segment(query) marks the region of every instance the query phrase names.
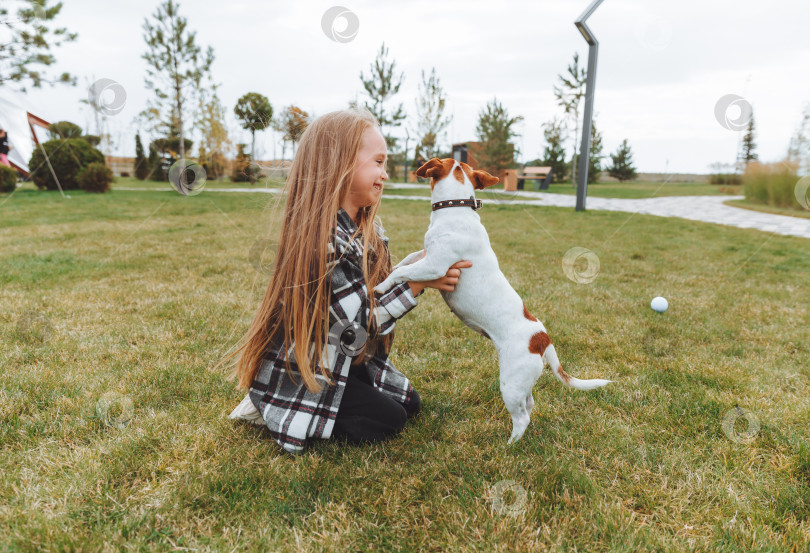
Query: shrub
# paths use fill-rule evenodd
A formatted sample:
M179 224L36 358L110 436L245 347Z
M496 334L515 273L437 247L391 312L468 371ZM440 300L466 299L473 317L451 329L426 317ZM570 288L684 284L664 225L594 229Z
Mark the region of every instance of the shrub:
M69 121L60 121L52 124L48 128L49 137L53 140L75 138L80 138L83 133L81 127Z
M79 189L77 177L80 170L91 163L97 162L104 163L105 159L103 154L80 137L62 140L50 140L42 145L58 178L62 188L66 190ZM29 164L32 172L30 176L38 189L57 190L57 185L53 178L49 167L40 149L35 149Z
M10 167L4 165L0 165L0 193L11 193L16 189L18 177L16 170Z
M739 185L743 183L743 176L735 173L717 173L710 175L709 180L710 184L717 185Z
M786 161L777 163L764 164L756 161L748 164L743 177L744 192L746 199L755 202L779 207L794 208L800 208L795 196L795 186L799 179L798 174L798 163Z
M114 181L114 176L111 170L104 163L94 162L83 168L79 173L77 178L82 189L88 192L103 193L110 190L110 184Z

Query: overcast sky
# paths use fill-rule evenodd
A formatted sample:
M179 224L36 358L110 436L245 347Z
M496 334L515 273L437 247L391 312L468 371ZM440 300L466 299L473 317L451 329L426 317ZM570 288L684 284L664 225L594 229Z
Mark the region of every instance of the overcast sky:
M564 115L552 92L577 51L581 65L587 67L588 46L573 23L591 1L560 0L483 2L450 0L346 1L182 0L180 10L203 48L212 45L216 57L212 69L235 141L249 142L249 133L240 129L231 111L237 99L246 92L264 93L277 111L292 103L315 115L346 107L351 98L366 99L358 74L367 73L383 41L405 80L395 100L413 117L421 70L436 68L453 120L441 143L474 140L478 113L495 97L514 115L524 116L516 142L524 162L543 155L542 123ZM710 173L710 163L733 162L742 132L725 128L714 115L717 102L729 93L742 96L753 108L759 157L766 162L781 159L810 99L810 41L807 36L810 5L804 0L772 0L768 2L713 0L667 2L636 0L605 0L587 22L600 44L594 108L596 125L603 135L604 154L613 153L624 138L630 142L639 171ZM66 70L78 77L79 86L32 89L21 97L33 112L49 121L71 120L85 127L93 120L79 100L87 97L87 83L104 77L122 84L127 94L125 109L111 118L114 132L120 136L118 155L134 155L134 118L153 93L145 88L143 21L154 13L159 1L66 0L56 23L78 33L78 39L59 48L50 75ZM339 4L356 15L360 29L348 43L331 40L322 28L323 13ZM273 132L257 137L259 157L273 157ZM741 113L733 105L726 114L734 121ZM340 17L334 27L341 32L348 22ZM573 151L573 132L568 144L569 156Z

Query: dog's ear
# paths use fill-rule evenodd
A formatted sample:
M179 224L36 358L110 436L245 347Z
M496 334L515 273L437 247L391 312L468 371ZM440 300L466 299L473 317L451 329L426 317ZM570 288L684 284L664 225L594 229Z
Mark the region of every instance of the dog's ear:
M481 190L487 187L498 183L499 179L491 175L485 171L480 170L476 170L472 172L472 181L474 189Z
M424 178L432 178L439 173L442 167L442 162L437 158L432 158L418 169L417 168L416 175Z

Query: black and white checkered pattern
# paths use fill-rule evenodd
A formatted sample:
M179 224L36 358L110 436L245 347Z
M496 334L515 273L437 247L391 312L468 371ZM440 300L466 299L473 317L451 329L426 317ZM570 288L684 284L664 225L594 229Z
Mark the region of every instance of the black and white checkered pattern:
M286 348L283 343L276 343L269 349L249 391L251 400L261 414L270 433L285 450L293 454L302 454L309 438L331 438L335 420L353 359L331 344L325 344L325 356L336 385L329 387L319 369L313 372L323 390L318 394L312 393L304 385L294 360L294 344ZM334 235L338 251L336 260L331 238L328 247L327 272L332 271L332 292L329 311L330 327L340 321L353 321L366 329L369 315L368 291L362 273L362 238L359 234L352 242L351 237L358 227L346 211L339 208ZM380 346L365 363L374 388L407 406L413 397L413 389L408 379L391 364ZM373 330L378 334L386 334L392 331L396 321L416 306L417 302L407 282L394 287L376 299ZM285 369L285 355L290 357L295 383ZM377 231L383 239L387 250L388 240L382 227L377 226Z

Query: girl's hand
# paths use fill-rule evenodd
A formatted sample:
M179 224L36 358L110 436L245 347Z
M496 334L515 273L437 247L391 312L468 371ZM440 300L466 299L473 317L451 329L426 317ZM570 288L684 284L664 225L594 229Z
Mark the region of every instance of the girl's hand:
M461 272L461 268L467 268L472 266L472 261L462 260L452 265L448 270L445 276L434 280L421 282L409 281L408 283L411 288L415 296L425 288L428 287L446 291L454 291L455 286L458 282Z

